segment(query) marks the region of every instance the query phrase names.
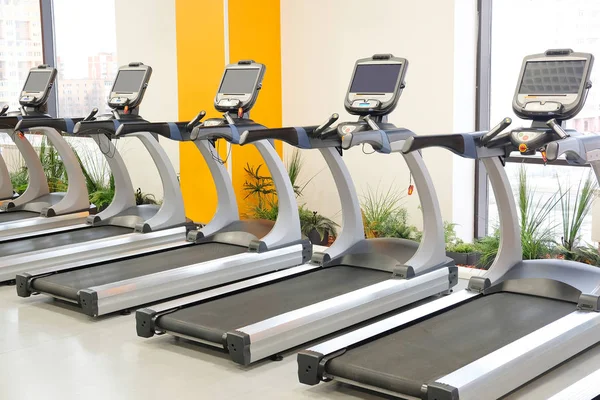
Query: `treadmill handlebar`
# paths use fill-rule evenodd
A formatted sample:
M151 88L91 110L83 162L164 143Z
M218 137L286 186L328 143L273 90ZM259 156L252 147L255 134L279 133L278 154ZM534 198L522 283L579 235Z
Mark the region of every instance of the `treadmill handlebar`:
M190 141L191 132L187 128L189 122L162 122L154 123L153 122L142 122L121 123L119 127L116 129L115 136L120 137L139 132L147 132L177 141Z
M566 156L568 162L575 164L582 165L595 160L600 154L600 135L592 134L591 135L571 136L561 140L550 142L546 147L546 157L548 161L554 161L563 154Z
M213 141L217 139L224 139L230 143L235 144L241 144L240 141L241 138L240 131L244 133L250 131L254 132L267 129L263 125L257 124L250 120L234 120L236 124L227 124L212 126L198 126L193 129L191 136L191 140L206 140Z
M403 128L393 128L395 129L381 130L362 131L354 133L345 134L342 138L342 148L346 150L357 145L367 143L371 145L376 152L389 154L391 151L391 143L408 139L415 136L414 132Z
M269 129L260 129L251 131L247 130L243 132L238 143L241 145L247 144L262 140L280 140L291 145L299 148L308 149L312 148L310 141L310 137L319 126L307 126L305 127L289 127Z
M71 134L75 133L75 128L78 123L84 119L82 118L32 118L22 117L15 126L14 129L18 131L26 131L38 127L52 128L60 132L65 132Z
M116 131L120 125L119 121L112 119L106 119L102 120L97 120L87 121L81 120L74 125L73 133L80 136L84 136L94 134L104 134L110 138L114 138Z
M402 150L405 154L410 152L419 150L430 147L442 147L447 149L462 157L477 159L477 141L483 136L484 132L475 132L477 133L457 134L427 135L428 136L414 136L407 139Z

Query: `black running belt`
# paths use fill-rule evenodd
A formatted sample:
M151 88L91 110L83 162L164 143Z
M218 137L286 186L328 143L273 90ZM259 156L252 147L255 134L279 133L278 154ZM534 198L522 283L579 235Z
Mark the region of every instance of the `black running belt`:
M79 290L141 276L193 264L242 253L247 251L247 247L218 243L204 243L185 247L124 260L102 264L92 267L84 268L52 275L33 280L32 287L39 291L68 299L78 300L77 294Z
M0 212L0 223L5 222L11 222L30 218L39 217L40 213L33 212L27 211L10 211L6 212Z
M89 227L56 233L35 237L0 243L0 257L53 248L65 245L81 243L89 241L131 233L134 229L114 226L101 226L99 227Z
M345 266L336 266L316 270L310 273L291 278L205 303L182 309L173 313L167 314L157 320L157 324L160 328L173 332L220 344L225 333L259 321L365 287L391 278L391 273L377 270Z
M567 302L525 295L508 293L500 293L485 296L409 327L351 349L340 356L332 359L326 364L325 371L333 376L407 395L421 398L421 385L430 383L542 327L574 311L575 305Z

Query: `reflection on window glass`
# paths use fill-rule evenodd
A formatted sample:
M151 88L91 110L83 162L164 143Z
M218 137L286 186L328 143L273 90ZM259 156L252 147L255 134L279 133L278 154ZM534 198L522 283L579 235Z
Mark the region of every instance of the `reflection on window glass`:
M503 0L493 2L491 81L491 98L490 123L493 127L503 118L509 116L513 119L513 127L529 126L531 122L518 119L512 111L512 100L515 90L523 57L530 54L539 53L552 48L569 48L576 51L589 52L600 58L600 1L594 0ZM582 174L588 174L588 168L528 164L526 168L531 181L537 188L536 196L544 201L558 189L557 176L566 187L578 184ZM576 117L566 122L566 127L583 132L600 132L600 68L596 62L596 66L592 71L591 79L595 86L590 91L584 108ZM488 232L492 232L498 221L495 200L490 187L490 201L488 227ZM506 169L513 185L513 191L517 191L518 163L507 163ZM549 226L560 226L562 222L560 206L550 214L548 221ZM584 241L591 242L592 218L591 212L582 229ZM561 232L558 228L554 236L560 241ZM600 216L596 215L597 224Z
M54 5L54 16L56 63L58 71L57 85L58 93L58 115L66 117L81 117L87 115L94 108L98 108L101 113L108 111L107 98L118 68L116 58L115 0L99 0L92 2L88 2L77 0L55 0Z
M28 73L30 69L42 63L42 42L39 0L21 0L19 1L5 2L0 7L0 107L7 103L13 112L19 107L19 95Z

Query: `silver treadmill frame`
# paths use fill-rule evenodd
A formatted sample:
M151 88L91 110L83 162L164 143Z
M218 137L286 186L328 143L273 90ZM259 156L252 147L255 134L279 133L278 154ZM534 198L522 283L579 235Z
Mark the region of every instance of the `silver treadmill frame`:
M247 365L283 351L431 296L449 292L453 285L450 267L436 268L432 272L422 273L441 265L446 261L442 229L437 229L442 226L441 214L432 181L420 154L416 153L404 156L414 178L422 205L426 234L419 249L406 264L413 267L417 276L410 279L393 278L246 326L227 333L227 346L233 361ZM332 174L342 205L343 231L332 246L324 252L332 258L342 255L354 245L364 239L360 203L349 171L336 148L319 148ZM225 286L214 292L188 296L169 302L138 311L138 318L151 318L150 324L155 327L159 316L220 296L242 290L239 284ZM280 279L284 276L280 272L264 276L251 282L245 280L243 288L247 289ZM287 278L321 268L320 264L312 262L287 270L285 274ZM391 152L400 152L404 144L404 139L391 143ZM205 340L167 331L167 333L206 344ZM355 144L360 144L361 137L357 134ZM407 130L407 137L413 135Z
M466 399L499 398L596 343L600 340L600 312L578 309L573 312L449 374L429 383L428 388L442 389L435 393L435 398L441 400L461 398ZM499 282L510 271L525 274L526 262L521 261L521 245L517 209L508 177L498 157L504 154L504 149L477 148L477 152L487 171L499 208L501 240L498 255L489 270L482 276L482 280L489 279L492 284ZM314 346L300 353L298 359L299 375L303 373L300 360L303 355L317 355L322 361L334 356L337 352L386 332L397 329L417 320L481 296L479 292L468 288L446 297L393 316ZM598 283L571 277L571 284L581 289L583 293L600 294ZM369 389L400 397L407 397L403 394L375 387ZM600 182L600 161L589 161ZM320 379L337 380L337 376L324 372ZM362 383L344 378L339 381L365 387Z
M300 225L295 196L285 168L272 144L267 141L254 142L270 172L278 193L279 213L276 223L268 234L261 239L268 251L243 253L116 282L80 290L78 294L78 302L86 314L94 317L139 305L178 296L235 281L303 264L307 258L307 252L304 244L284 245L288 243L299 243L301 239ZM37 265L51 265L43 269L37 269L31 275L24 271L17 279L17 291L24 285L29 285L37 278L52 273L69 270L81 266L81 261L74 261L74 256L80 258L85 257L85 265L89 265L90 248L94 248L96 256L94 263L183 246L194 245L186 239L185 228L182 230L167 230L174 233L160 245L153 245L157 241L162 241L167 232L111 238L81 244L77 252L72 251L73 246L51 252L52 260L48 260L48 252L37 252L33 256L37 261ZM214 159L207 140L200 138L195 142L208 164L218 190L219 206L215 217L200 232L206 236L216 232L237 220L237 204L229 175L225 167ZM125 251L106 256L106 246L119 242ZM58 258L65 260L64 264L56 265ZM136 250L131 250L131 242L136 244ZM289 229L296 225L298 229ZM198 251L202 251L200 243Z

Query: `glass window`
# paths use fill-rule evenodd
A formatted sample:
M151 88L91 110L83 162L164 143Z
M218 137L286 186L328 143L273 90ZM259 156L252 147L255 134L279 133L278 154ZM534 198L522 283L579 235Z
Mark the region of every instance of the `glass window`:
M66 117L81 117L87 115L93 108L97 107L101 113L108 111L107 98L118 67L116 59L116 34L114 0L98 0L93 3L93 11L90 10L90 3L77 0L61 0L54 2L54 18L56 65L59 72L57 80L58 100L58 115ZM94 18L89 18L92 11Z
M491 71L491 93L490 126L494 126L503 118L509 116L513 119L513 126L529 126L531 122L518 119L512 111L512 101L523 57L530 54L539 53L552 48L570 48L576 51L589 52L600 57L600 1L594 0L503 0L493 2L492 16ZM557 176L559 176L564 187L576 186L581 178L590 169L578 167L527 164L526 168L530 185L536 187L536 200L541 199L542 203L558 189ZM584 132L600 132L600 126L600 80L600 69L597 64L590 77L597 86L590 90L585 107L574 119L568 121L566 126ZM549 216L547 222L548 226L555 227L555 239L560 242L562 218L559 205ZM488 232L492 232L497 223L497 211L493 194L490 188ZM506 168L516 194L518 183L519 163L507 163ZM584 241L591 242L591 217L587 217L582 230Z
M5 1L0 10L0 56L0 106L8 103L10 111L19 108L18 97L30 68L43 63L42 53L33 51L41 46L40 4L38 0L24 0L16 2Z

